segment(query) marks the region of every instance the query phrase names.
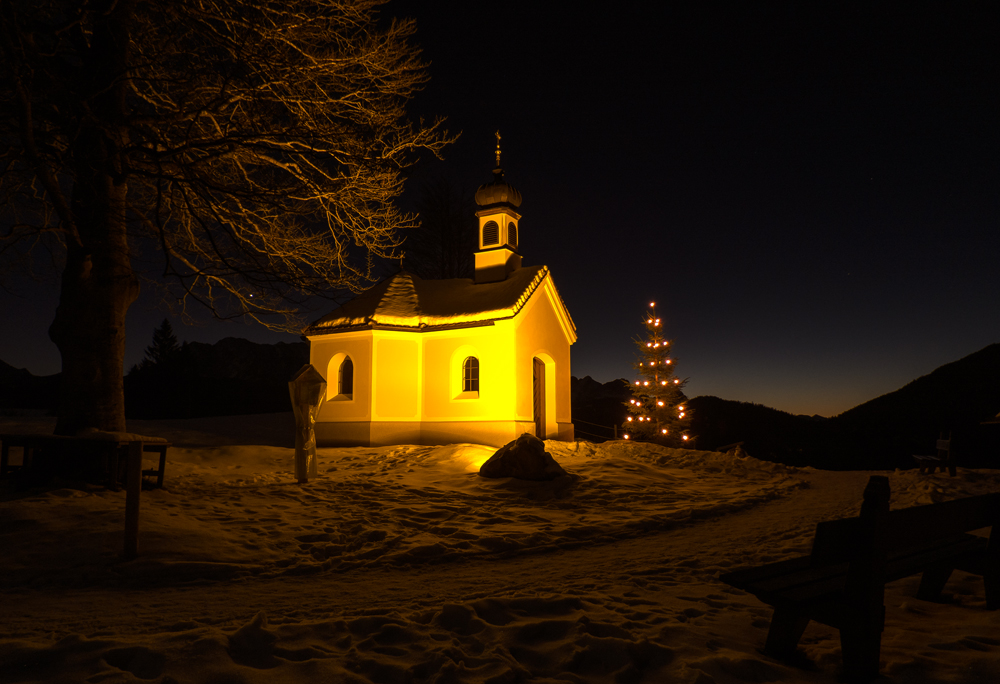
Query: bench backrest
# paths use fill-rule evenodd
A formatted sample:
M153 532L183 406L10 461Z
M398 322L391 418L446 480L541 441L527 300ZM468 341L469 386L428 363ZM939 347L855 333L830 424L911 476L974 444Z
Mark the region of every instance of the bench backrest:
M912 547L994 525L1000 517L1000 494L988 494L944 502L913 507L889 512L887 517L886 552ZM815 567L851 561L859 551L859 546L864 534L861 517L821 522L817 526L810 560Z

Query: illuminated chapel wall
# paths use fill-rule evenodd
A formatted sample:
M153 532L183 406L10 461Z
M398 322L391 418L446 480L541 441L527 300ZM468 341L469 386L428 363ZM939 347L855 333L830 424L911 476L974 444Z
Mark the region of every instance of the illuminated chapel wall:
M424 419L432 421L451 420L514 420L515 393L513 355L514 344L512 324L500 320L497 325L478 327L424 334ZM462 364L471 355L479 360L480 375L479 380L480 389L477 396L462 391Z
M529 421L533 420L532 359L537 356L547 362L546 375L546 431L549 436L555 435L556 423L569 423L571 418L570 395L570 347L547 289L552 286L548 282L532 296L518 325L516 355L516 381L520 390L517 394L517 413L520 420ZM549 361L554 365L554 370L549 367Z
M375 399L374 403L373 420L420 420L420 390L419 385L421 377L420 342L413 333L383 332L375 332L374 341L375 351L373 381Z
M371 390L371 356L372 336L370 331L362 331L357 333L346 333L339 335L310 339L310 363L323 375L327 382L327 400L321 408L318 422L370 420ZM351 359L354 366L353 395L350 400L333 400L337 393L337 368L330 369L330 360L342 353L346 353Z

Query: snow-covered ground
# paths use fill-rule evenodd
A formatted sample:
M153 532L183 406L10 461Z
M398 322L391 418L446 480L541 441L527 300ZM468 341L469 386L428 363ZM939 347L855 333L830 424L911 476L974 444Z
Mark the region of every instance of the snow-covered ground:
M841 651L836 631L813 623L804 635L798 667L760 655L772 611L754 598L717 581L722 571L807 553L816 521L856 514L869 473L797 469L714 452L675 450L632 443L545 443L548 450L573 477L544 484L479 478L478 467L495 449L474 445L320 449L320 478L299 486L292 473L291 417L282 415L186 421L135 421L129 430L171 438L166 488L142 493L140 558L122 561L124 494L71 484L23 494L3 485L0 514L0 682L521 682L836 682ZM888 585L882 673L895 682L999 682L1000 678L1000 613L985 611L982 579L956 572L940 604L914 600L918 577ZM960 470L958 478L889 472L894 508L1000 490L1000 472ZM45 419L0 419L0 432L51 430Z

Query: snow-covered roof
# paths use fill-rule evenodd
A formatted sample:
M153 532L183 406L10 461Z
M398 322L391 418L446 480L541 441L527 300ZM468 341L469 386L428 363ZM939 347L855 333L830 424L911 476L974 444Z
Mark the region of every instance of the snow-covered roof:
M420 329L435 329L482 324L515 316L549 275L547 267L542 265L523 267L515 270L503 281L478 284L467 278L436 280L425 280L411 273L401 272L387 279L313 323L303 333L307 335L318 335L362 327L390 327Z

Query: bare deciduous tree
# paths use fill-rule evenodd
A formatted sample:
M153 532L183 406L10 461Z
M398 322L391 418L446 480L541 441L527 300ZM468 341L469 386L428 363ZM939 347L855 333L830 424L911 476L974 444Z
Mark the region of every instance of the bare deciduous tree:
M178 303L203 303L221 318L250 317L275 328L296 329L297 298L334 291L361 291L374 281L373 263L399 257L399 230L415 223L393 203L403 187L401 172L421 150L437 154L451 139L438 122L413 124L406 119L404 105L427 80L425 68L411 42L413 22L382 19L377 12L381 0L97 0L0 0L0 249L16 255L45 244L63 258L60 303L49 334L62 354L63 377L57 433L71 434L85 427L124 430L122 373L125 313L138 294L142 266L150 267L175 289Z

